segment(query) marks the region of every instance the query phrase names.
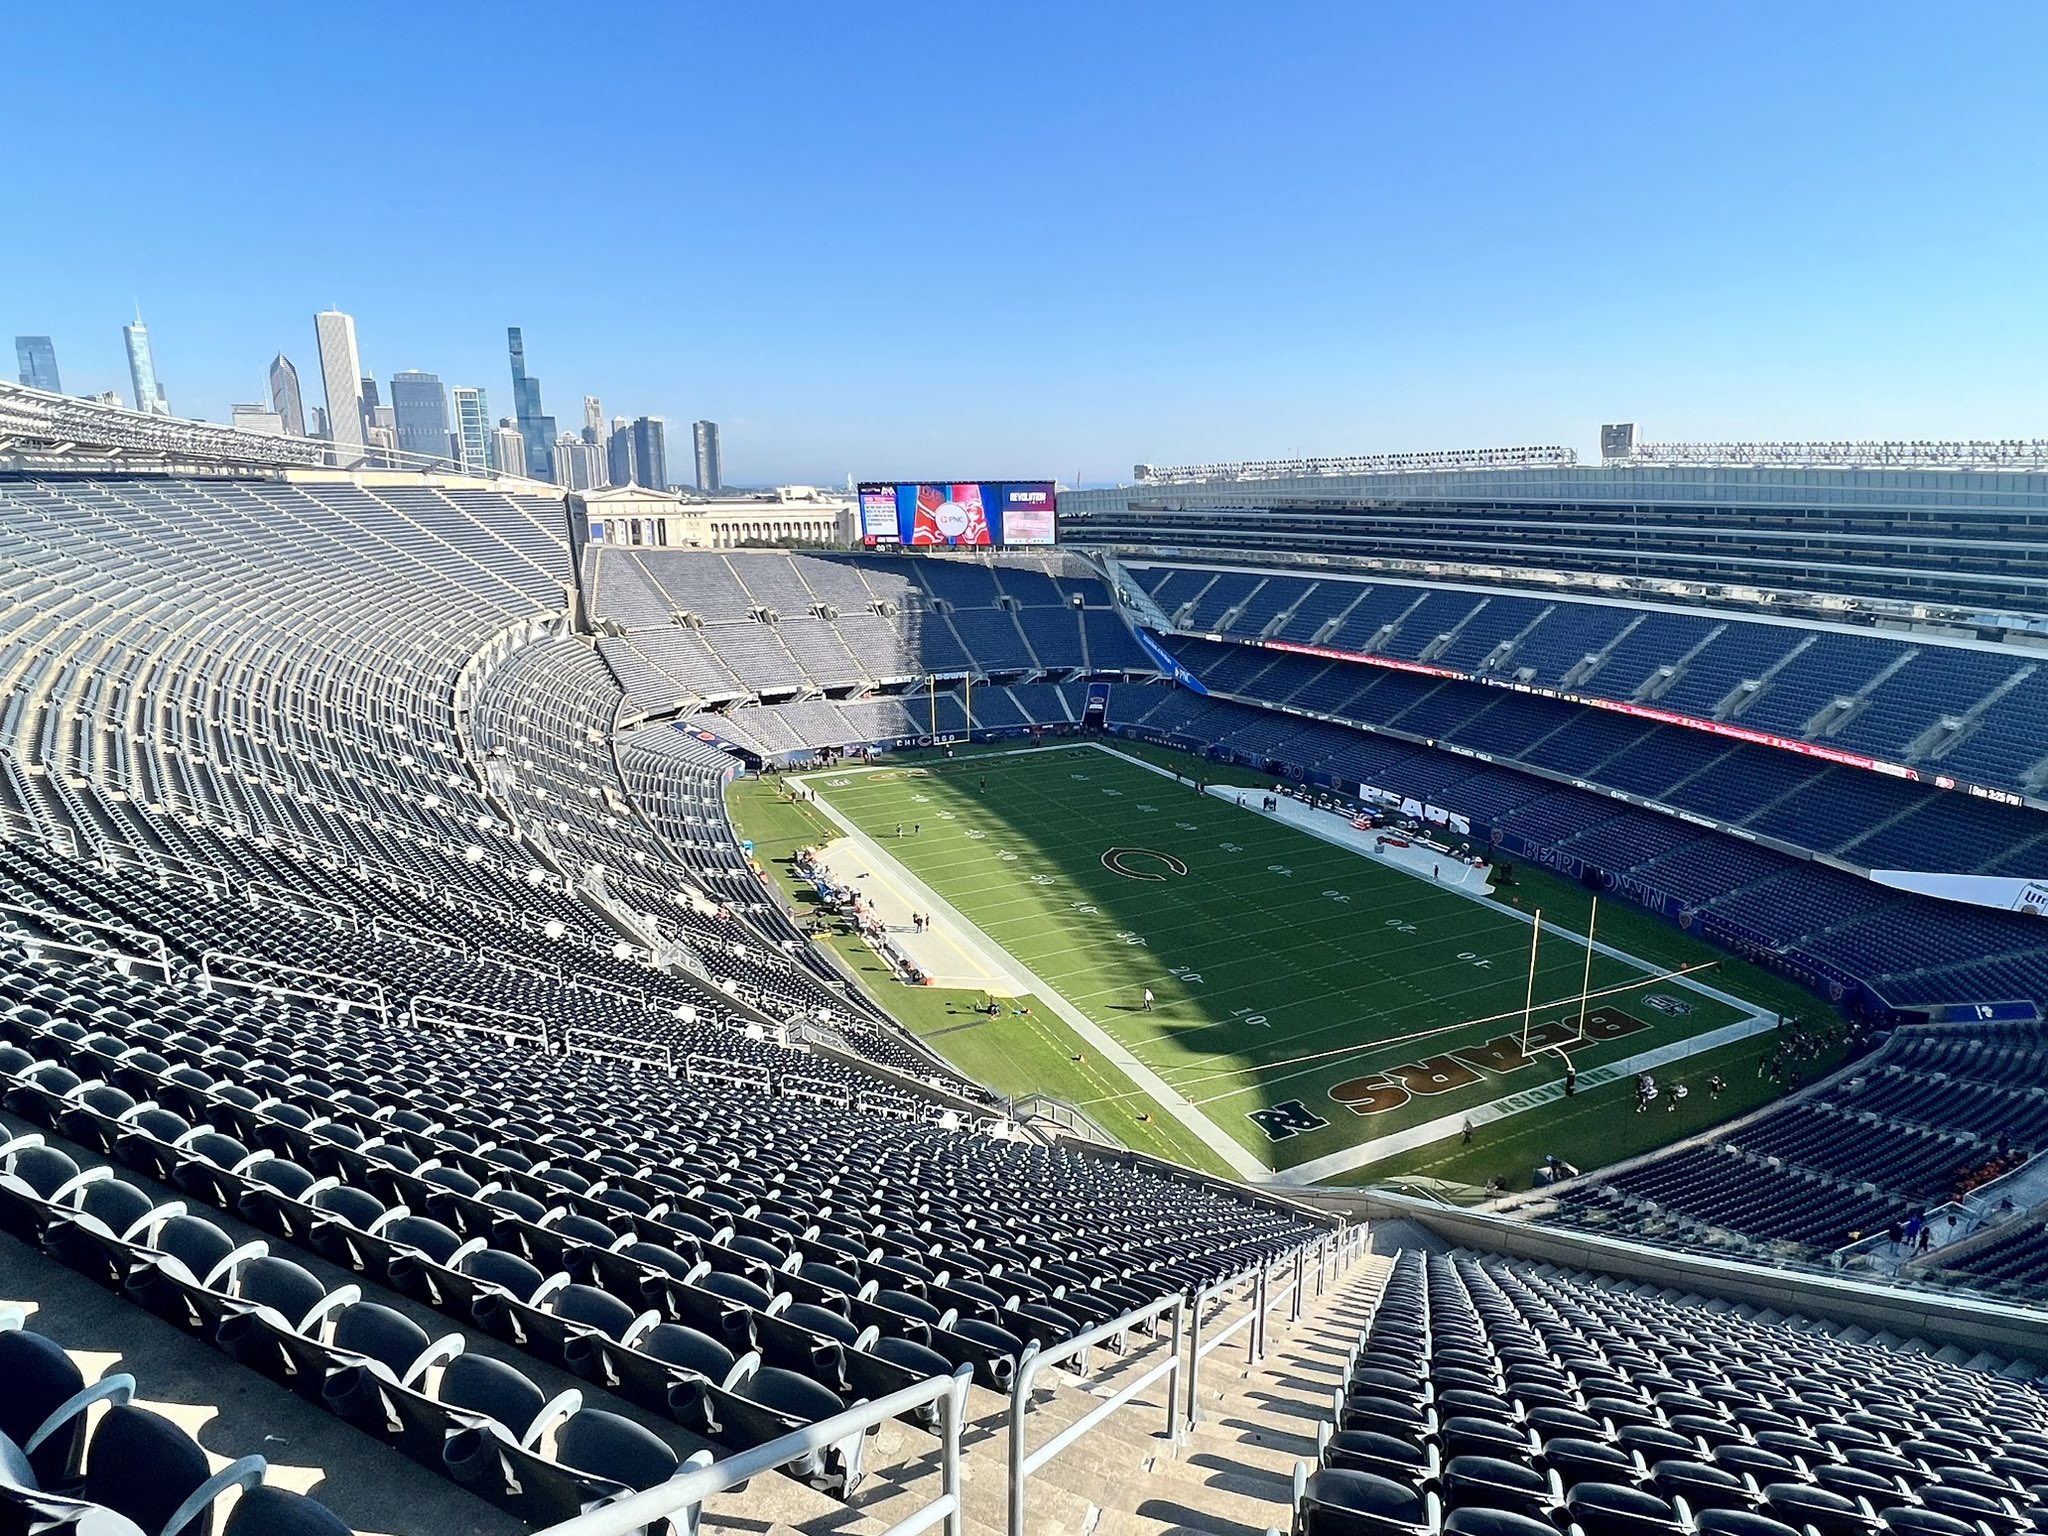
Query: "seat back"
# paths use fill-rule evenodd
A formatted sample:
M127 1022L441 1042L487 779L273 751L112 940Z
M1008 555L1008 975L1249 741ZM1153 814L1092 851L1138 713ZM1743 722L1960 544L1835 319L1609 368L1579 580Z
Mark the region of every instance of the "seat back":
M340 1350L366 1356L383 1364L396 1376L401 1378L431 1343L427 1334L403 1314L379 1303L359 1302L346 1307L338 1316L334 1334L334 1346Z
M210 1478L206 1454L180 1428L158 1414L128 1405L111 1407L93 1435L88 1454L83 1497L126 1516L150 1536L205 1536L212 1524L210 1511L202 1511L179 1532L166 1532L163 1528L188 1497Z
M485 1415L504 1427L516 1441L523 1436L546 1401L539 1388L517 1369L499 1360L465 1352L448 1363L442 1373L437 1393L438 1400L450 1407Z
M0 1434L19 1447L26 1446L47 1416L84 1387L83 1375L63 1349L48 1337L17 1329L0 1332L0 1381L6 1384L0 1395ZM42 1445L31 1457L31 1464L41 1488L59 1490L75 1480L84 1427L82 1416Z

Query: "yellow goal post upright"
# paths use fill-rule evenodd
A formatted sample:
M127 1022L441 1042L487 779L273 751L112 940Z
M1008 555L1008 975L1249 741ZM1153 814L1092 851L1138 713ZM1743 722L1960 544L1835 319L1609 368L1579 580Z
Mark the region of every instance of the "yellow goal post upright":
M1535 910L1532 926L1531 943L1521 1045L1522 1055L1527 1056L1533 1014L1533 1002L1538 950L1542 921L1542 909Z

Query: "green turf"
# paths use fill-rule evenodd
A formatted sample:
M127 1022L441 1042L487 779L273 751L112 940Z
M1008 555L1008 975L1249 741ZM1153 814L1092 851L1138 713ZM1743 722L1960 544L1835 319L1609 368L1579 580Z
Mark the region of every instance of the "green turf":
M832 923L822 939L889 1013L974 1080L1011 1098L1041 1093L1070 1102L1103 1104L1094 1116L1128 1147L1217 1174L1230 1171L1213 1152L1152 1100L1136 1093L1121 1073L1105 1065L1040 998L1010 999L1000 1020L975 1012L980 994L939 988L905 986L874 950L843 924ZM739 832L755 843L754 857L800 914L815 903L815 888L794 876L789 862L796 849L838 836L837 828L809 805L790 800L782 778L747 778L732 784L728 801ZM1028 1018L1014 1012L1018 1006L1031 1009Z
M929 757L876 772L816 772L806 782L914 874L1260 1158L1283 1168L1558 1078L1562 1063L1554 1054L1504 1075L1461 1068L1443 1053L1521 1031L1530 927L1514 916L1090 748L1020 754ZM1029 1023L947 1032L895 1009L967 1070L1072 1098L1103 1120L1157 1111L1128 1088L1072 1083L1070 1038L1047 1041L1042 1006ZM1618 998L1649 1029L1578 1053L1580 1071L1732 1021L1740 1011L1665 983L1650 989L1691 1009L1676 1017ZM1333 1086L1429 1057L1454 1081L1387 1111L1359 1117L1329 1096ZM1698 942L1627 909L1603 913L1602 936L1658 962L1695 964L1718 957ZM1556 939L1542 948L1536 990L1538 1024L1574 1011L1585 950ZM1275 1142L1247 1117L1250 1111L1297 1100L1327 1125ZM1166 878L1134 880L1103 866L1104 851L1121 845L1183 860L1186 876L1142 854L1129 867ZM1583 926L1584 893L1531 877L1510 898L1554 900ZM1642 970L1603 955L1591 967L1594 990L1642 980ZM1221 773L1210 764L1152 749L1184 773ZM1140 990L1151 986L1159 1011L1140 1011ZM808 819L794 836L818 839L827 833Z
M1408 1178L1447 1186L1439 1191L1459 1200L1483 1198L1487 1181L1497 1179L1510 1191L1529 1188L1531 1170L1551 1154L1584 1171L1636 1156L1753 1111L1789 1090L1757 1073L1759 1058L1769 1053L1768 1036L1706 1051L1655 1073L1663 1092L1644 1114L1635 1113L1633 1081L1626 1079L1586 1090L1540 1114L1519 1116L1478 1128L1471 1143L1452 1137L1328 1181L1337 1184L1397 1184ZM1834 1069L1839 1049L1813 1062L1807 1070L1815 1075ZM1728 1085L1717 1097L1708 1090L1709 1079L1718 1072ZM1690 1092L1679 1102L1670 1090L1682 1082Z

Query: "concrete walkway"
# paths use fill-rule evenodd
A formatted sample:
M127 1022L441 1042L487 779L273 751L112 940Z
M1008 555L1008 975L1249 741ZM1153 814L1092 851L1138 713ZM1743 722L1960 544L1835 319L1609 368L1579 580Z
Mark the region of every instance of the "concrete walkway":
M856 889L887 930L890 942L939 987L980 991L999 997L1016 996L1027 990L1007 963L957 935L947 921L935 921L923 931L916 930L913 917L920 912L937 917L923 892L914 893L900 885L894 870L884 868L868 854L871 843L842 837L818 849L818 860L836 885Z

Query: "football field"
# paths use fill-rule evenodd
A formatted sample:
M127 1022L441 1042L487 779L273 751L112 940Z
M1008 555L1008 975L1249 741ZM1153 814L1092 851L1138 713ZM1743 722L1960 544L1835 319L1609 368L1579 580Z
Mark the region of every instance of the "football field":
M1038 1006L1056 1014L1106 1087L1078 1106L1115 1134L1141 1117L1170 1114L1241 1175L1286 1169L1292 1179L1330 1178L1373 1160L1562 1103L1568 1060L1582 1090L1769 1027L1769 1015L1717 988L1712 967L1676 977L1625 954L1589 950L1578 935L1545 926L1530 991L1531 916L1326 839L1358 839L1341 817L1313 813L1325 837L1261 811L1258 793L1218 795L1105 745L1081 744L811 772L791 778L810 792L864 871L930 911L948 934L999 959ZM1048 1049L1047 1032L1009 1006L937 1033L979 1032L1022 1056Z

